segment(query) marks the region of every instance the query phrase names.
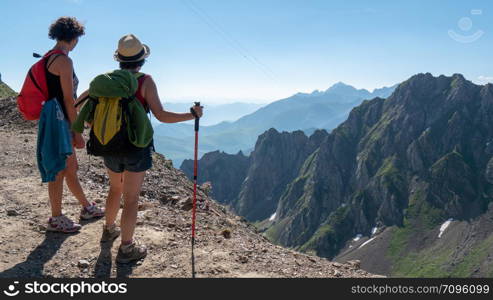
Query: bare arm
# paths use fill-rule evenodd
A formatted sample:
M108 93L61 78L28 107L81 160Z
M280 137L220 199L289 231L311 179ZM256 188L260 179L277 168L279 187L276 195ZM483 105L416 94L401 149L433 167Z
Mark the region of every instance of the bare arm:
M147 78L144 83L142 89L142 93L148 104L150 109L154 115L160 122L167 123L174 123L186 121L195 119L191 113L177 113L171 112L164 110L158 95L157 88L155 83L152 78ZM200 117L202 116L202 108L196 108L197 115Z

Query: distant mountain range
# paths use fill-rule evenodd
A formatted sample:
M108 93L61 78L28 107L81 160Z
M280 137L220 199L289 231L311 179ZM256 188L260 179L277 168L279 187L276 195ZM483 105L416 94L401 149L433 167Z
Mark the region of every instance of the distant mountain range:
M379 96L388 97L396 87L377 89L372 92L362 89L358 89L343 83L337 83L325 91L315 91L311 93L299 93L285 99L275 101L233 122L224 122L211 126L200 126L200 137L199 158L205 153L218 150L233 154L241 150L247 155L251 151L259 135L270 128L274 128L280 131L287 131L302 130L309 134L320 128L331 130L347 118L348 113L353 107L358 105L364 100ZM193 138L194 134L193 125L181 123L179 124L162 124L155 127L155 143L157 151L162 153L171 158L176 166L185 159L193 157ZM206 109L204 115L208 113Z
M430 74L418 74L399 85L393 94L386 99L377 97L354 108L345 122L332 131L316 130L309 138L301 131L281 132L271 129L260 135L250 156L246 157L241 153L234 155L219 152L207 153L199 163L199 182L212 181L212 196L258 226L268 238L279 244L340 261L359 259L364 270L392 276L427 277L493 277L493 83L482 86L475 85L460 75L434 77ZM183 163L182 170L190 177L190 160Z

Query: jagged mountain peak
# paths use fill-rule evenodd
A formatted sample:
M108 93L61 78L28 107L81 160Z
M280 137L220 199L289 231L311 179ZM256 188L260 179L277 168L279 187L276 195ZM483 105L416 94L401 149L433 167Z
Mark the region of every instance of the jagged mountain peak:
M451 84L452 82L464 84L473 84L472 82L466 79L463 75L459 73L455 73L451 76L442 75L434 76L430 73L420 73L411 77L407 80L402 83L398 86L399 88L404 87L412 87L425 88L430 86L439 87L444 87L447 83Z
M473 94L478 92L478 86L466 79L460 74L455 74L451 76L440 75L436 77L429 73L421 73L411 77L398 86L386 102L386 107L398 104L402 104L404 109L417 110L444 109L436 107L436 103L448 103L451 105L458 101L467 101ZM442 102L445 98L448 101ZM442 97L447 94L447 97Z

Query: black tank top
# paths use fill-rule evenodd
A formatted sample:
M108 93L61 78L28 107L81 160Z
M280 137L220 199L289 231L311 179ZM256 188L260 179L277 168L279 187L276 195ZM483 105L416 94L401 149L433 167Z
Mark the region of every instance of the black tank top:
M61 54L54 54L57 56L52 59L48 65L49 58L47 61L46 72L46 77L49 94L49 99L56 98L59 103L64 113L66 119L69 120L67 112L64 101L63 91L61 85L60 76L51 73L47 70L51 65ZM73 76L73 96L75 100L77 96L76 93L79 81L74 71Z

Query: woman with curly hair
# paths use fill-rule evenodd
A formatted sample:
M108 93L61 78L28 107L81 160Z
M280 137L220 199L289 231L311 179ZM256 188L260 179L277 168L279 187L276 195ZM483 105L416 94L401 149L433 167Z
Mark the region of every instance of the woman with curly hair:
M46 65L46 77L49 93L49 99L55 98L62 109L65 118L70 124L74 122L77 116L75 106L76 92L78 84L78 80L73 69L73 63L68 54L76 47L80 36L85 35L84 26L72 17L61 17L52 24L49 29L49 38L56 40L56 44L52 50L58 50L56 54L52 54L48 59ZM48 183L49 198L51 206L52 216L48 222L47 230L68 233L79 231L82 226L73 221L62 213L62 205L63 185L64 179L69 189L82 206L80 214L81 219L88 219L104 216L104 209L97 207L95 203L90 203L87 199L80 184L77 174L78 165L76 155L73 147L80 149L85 147L85 141L80 133L71 132L72 136L72 154L66 160L66 168L57 174L54 181Z

